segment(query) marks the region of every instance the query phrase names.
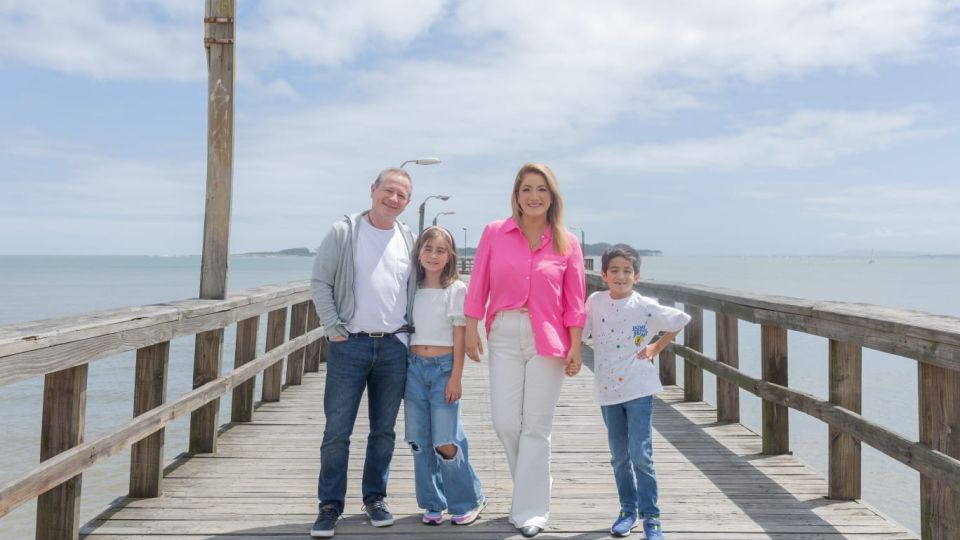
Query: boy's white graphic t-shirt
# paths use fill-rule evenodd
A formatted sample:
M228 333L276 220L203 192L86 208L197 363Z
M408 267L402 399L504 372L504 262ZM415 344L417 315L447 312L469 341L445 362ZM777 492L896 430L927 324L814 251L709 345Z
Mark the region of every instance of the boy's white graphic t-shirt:
M656 300L645 297L635 292L622 299L612 299L608 291L600 291L591 295L586 302L587 318L583 333L584 337L593 335L594 363L594 400L601 406L622 403L663 391L657 366L648 359L638 359L637 355L659 332L675 332L681 330L692 318L683 311L658 304Z

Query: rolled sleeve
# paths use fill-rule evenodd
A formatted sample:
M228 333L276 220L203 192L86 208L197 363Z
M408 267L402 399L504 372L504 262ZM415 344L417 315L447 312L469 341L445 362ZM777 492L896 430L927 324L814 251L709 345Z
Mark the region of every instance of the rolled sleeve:
M585 275L582 251L577 241L571 236L571 241L569 245L568 260L563 277L563 323L565 327L583 327L586 321L585 301L586 297Z

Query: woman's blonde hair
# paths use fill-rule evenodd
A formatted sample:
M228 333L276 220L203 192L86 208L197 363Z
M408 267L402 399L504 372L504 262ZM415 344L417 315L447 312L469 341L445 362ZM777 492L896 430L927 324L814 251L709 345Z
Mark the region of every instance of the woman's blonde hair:
M563 202L555 175L547 165L538 163L527 163L521 167L516 176L511 198L511 205L514 217L519 223L523 213L518 202L518 196L523 176L529 173L535 173L540 175L545 179L547 187L551 194L551 203L547 211L547 220L552 232L554 251L562 255L567 255L568 243L566 230L563 224Z
M449 255L447 263L442 271L440 276L441 286L445 288L455 281L459 279L457 250L453 236L447 229L439 226L432 226L427 228L420 234L415 245L414 254L416 258L416 275L417 283L420 284L425 278L425 272L420 262L420 252L427 242L433 239L440 238L447 242L449 250Z

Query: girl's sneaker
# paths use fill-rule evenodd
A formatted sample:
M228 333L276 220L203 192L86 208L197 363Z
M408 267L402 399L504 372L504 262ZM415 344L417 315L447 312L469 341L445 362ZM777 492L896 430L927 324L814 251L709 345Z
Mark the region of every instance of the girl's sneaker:
M658 517L649 517L644 520L643 527L645 535L647 540L664 540L661 523Z
M422 523L429 525L440 525L443 521L443 513L438 511L425 511L422 517Z
M637 527L641 522L638 516L633 512L629 512L621 511L617 518L611 527L610 532L613 537L626 537L630 535L633 528Z
M477 507L467 513L451 516L451 523L454 525L469 525L475 522L485 507L487 503L486 499L484 498Z

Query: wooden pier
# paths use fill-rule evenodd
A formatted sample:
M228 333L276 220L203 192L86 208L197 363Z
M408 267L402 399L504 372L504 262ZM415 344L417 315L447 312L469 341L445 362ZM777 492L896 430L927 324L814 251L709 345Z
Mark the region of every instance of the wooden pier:
M37 539L228 538L304 538L316 513L315 495L323 421L322 407L324 342L304 281L240 291L222 300L194 299L0 327L0 386L30 377L45 378L39 466L0 487L0 518L24 502L37 498ZM868 305L812 301L677 284L642 282L637 288L665 303L681 304L694 318L679 341L660 354L660 376L669 389L655 403L655 451L665 526L669 538L823 538L912 538L917 536L860 502L860 447L864 443L919 472L922 539L960 539L960 319ZM337 538L517 538L507 521L510 487L508 468L490 424L485 365L467 365L464 404L472 457L491 502L479 523L467 528L422 526L413 496L412 463L400 420L389 501L399 523L387 529L372 529L361 514L358 488L366 422L359 420L351 454L349 499ZM618 507L602 420L591 400L589 373L566 381L555 421L552 518L543 538L603 539ZM914 359L918 364L920 441L914 441L860 416L862 346ZM85 440L86 372L91 362L135 349L134 418L96 440ZM176 337L209 335L235 323L237 344L232 370L216 355L208 366L194 365L194 390L179 396L167 397L168 342ZM79 524L79 501L84 470L131 447L129 492L88 524ZM823 336L831 374L828 400L788 387L787 330ZM825 480L789 454L789 408L798 410L829 424L829 472ZM754 378L738 369L738 324L760 324L762 378ZM164 469L163 435L166 424L189 415L192 421L190 453ZM740 424L739 388L762 398L762 431L758 435ZM703 354L703 310L716 312L717 359ZM717 408L703 402L703 369L717 375ZM232 402L230 420L222 426L216 414L194 414L229 396ZM265 349L257 349L260 317L266 315ZM588 288L598 288L599 276L587 274ZM676 387L677 368L683 368L685 387ZM255 402L254 382L259 376L263 392Z
M260 405L251 423L230 425L220 436L217 453L181 459L168 468L162 497L149 499L118 498L108 511L84 526L81 532L88 540L128 538L305 538L316 512L316 486L323 421L322 406L323 368L318 374L307 374L302 385L286 389L280 402ZM655 448L665 528L670 539L846 538L901 539L917 537L857 502L826 500L826 480L790 456L762 456L761 437L738 424L716 424L715 410L704 403L683 403L682 389L672 386L655 404ZM391 471L389 503L398 521L392 528L373 529L362 512L359 488L367 420L362 415L353 438L345 519L338 524L336 537L353 539L422 538L460 538L468 540L521 537L507 521L511 484L507 464L490 423L486 366L468 365L465 376L464 410L472 460L490 503L479 521L468 527L455 527L446 522L440 527L423 526L414 496L412 457L402 438L402 417L398 425L398 441ZM591 375L566 380L556 419L553 444L553 493L550 525L540 538L604 539L619 506L610 466L604 427L597 407L591 403Z

